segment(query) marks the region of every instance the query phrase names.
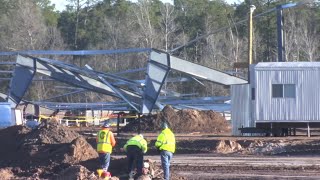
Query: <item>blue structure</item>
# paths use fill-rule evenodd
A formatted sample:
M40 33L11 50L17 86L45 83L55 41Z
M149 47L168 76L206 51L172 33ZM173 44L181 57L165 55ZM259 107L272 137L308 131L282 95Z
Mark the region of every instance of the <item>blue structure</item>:
M0 128L3 128L8 127L14 125L14 122L12 121L11 112L11 108L9 103L0 103L0 112L1 116L0 121Z

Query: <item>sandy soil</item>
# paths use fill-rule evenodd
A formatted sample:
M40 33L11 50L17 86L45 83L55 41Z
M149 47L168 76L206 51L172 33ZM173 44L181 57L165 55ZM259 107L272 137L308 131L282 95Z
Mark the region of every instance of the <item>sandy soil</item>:
M242 157L236 156L222 157L210 154L200 154L182 155L176 154L173 160L171 169L178 175L186 177L188 179L320 179L319 170L320 157ZM147 157L151 159L155 157ZM155 159L157 163L159 161Z

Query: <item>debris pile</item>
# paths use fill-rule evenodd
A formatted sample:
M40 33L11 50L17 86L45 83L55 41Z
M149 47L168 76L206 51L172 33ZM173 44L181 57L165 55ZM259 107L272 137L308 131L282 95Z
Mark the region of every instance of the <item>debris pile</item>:
M154 161L150 159L145 159L144 162L147 162L149 165L148 173L139 177L137 177L137 180L146 180L155 179L153 180L163 179L163 171L160 164L158 164ZM109 168L111 173L119 175L119 178L122 179L128 179L128 175L126 167L127 167L127 159L125 158L120 158L116 159L111 157L111 161L110 168ZM177 174L173 171L170 173L171 179L175 180L180 179L186 179L182 176ZM117 177L112 177L115 178Z
M55 176L54 180L55 179L78 179L76 180L85 179L96 180L99 178L95 176L94 173L90 172L88 169L83 166L79 165L73 165L69 167L62 171L59 175Z
M252 142L251 142L249 146L245 149L246 153L251 154L262 155L260 154L267 155L274 155L284 153L288 152L286 147L291 143L289 142L284 142L280 141L268 142L260 140L256 140Z
M220 141L219 141L214 151L214 152L226 154L231 153L236 153L248 155L271 155L284 154L288 154L293 153L300 149L299 145L298 147L292 146L292 142L288 141L276 140L267 141L261 140L245 140L247 141L239 140L222 140Z
M216 152L221 153L231 153L239 151L243 149L241 145L238 142L230 140L221 140L218 144L216 148Z
M147 116L143 116L140 120L140 126L141 130L146 131L153 132L160 129L161 121L167 121L174 132L179 133L189 133L193 132L210 133L217 133L226 132L230 131L230 125L221 114L213 111L200 111L191 109L187 109L176 111L170 106L166 106L161 112L156 114ZM137 131L139 125L138 121L133 121L123 128L123 131Z

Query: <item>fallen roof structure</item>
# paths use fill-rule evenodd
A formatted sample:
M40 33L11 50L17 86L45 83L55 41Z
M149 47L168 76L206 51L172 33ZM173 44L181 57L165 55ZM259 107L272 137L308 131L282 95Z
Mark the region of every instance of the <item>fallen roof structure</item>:
M204 108L209 107L209 103L205 106L204 99L197 101L198 105L191 99L178 102L170 100L170 96L166 96L159 98L162 88L167 78L169 72L173 70L182 72L195 81L204 80L224 85L243 84L247 84L246 80L233 76L229 74L181 59L159 50L153 49L128 49L126 50L113 50L73 51L32 51L10 52L0 53L0 55L18 55L10 84L8 99L12 107L16 107L22 101L23 97L33 80L36 73L47 76L51 79L71 85L78 88L71 92L62 95L49 98L47 100L34 102L28 101L32 103L52 108L56 107L63 108L73 108L90 107L93 109L103 106L103 109L118 110L133 110L142 114L148 114L155 108L163 106L163 104L170 104L181 107ZM137 71L145 71L145 80L139 81L121 77L119 73L108 73L96 71L88 65L86 68L81 68L74 65L65 63L61 61L44 58L35 57L35 55L91 55L104 54L127 53L137 53L139 52L148 52L149 56L147 64L147 67L134 70L129 69L121 73L131 73ZM73 104L48 102L46 101L69 94L85 92L83 91L90 91L118 98L120 100L116 102L82 104L77 102ZM181 78L180 81L186 81L186 78ZM189 101L193 101L192 105Z

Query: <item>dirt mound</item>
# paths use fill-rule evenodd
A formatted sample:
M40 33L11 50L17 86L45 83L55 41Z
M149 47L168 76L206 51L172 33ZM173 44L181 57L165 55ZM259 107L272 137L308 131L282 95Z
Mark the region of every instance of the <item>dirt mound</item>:
M70 144L67 148L68 151L65 155L64 153L65 158L63 162L66 163L71 163L73 164L78 163L82 161L86 161L94 158L98 158L98 154L94 148L82 137L78 137L70 143Z
M19 154L24 154L25 158L23 159L33 159L33 161L37 161L43 165L50 164L53 162L61 162L73 164L90 159L99 157L95 151L89 143L78 133L66 127L62 126L55 121L48 121L42 123L38 128L31 131L21 138L20 143L17 150Z
M71 166L64 170L60 173L53 179L66 179L79 180L86 179L95 180L100 179L93 174L95 173L90 172L88 169L83 166L79 165L73 165L75 166Z
M52 144L69 143L71 142L75 139L80 136L77 132L71 130L67 127L65 127L61 125L56 121L52 120L53 121L47 120L41 123L38 128L33 131L27 135L24 139L25 144L26 143L31 143Z
M46 178L50 177L71 165L77 164L81 162L97 159L98 155L94 148L78 133L63 126L54 121L47 121L49 122L44 122L36 129L31 130L22 126L15 126L0 130L0 143L3 145L0 151L0 168L11 167L19 169L19 173L14 173L19 177L27 177Z
M181 133L199 132L204 133L217 133L226 132L230 131L230 126L223 116L219 113L212 111L203 111L187 109L176 111L170 106L166 106L160 113L153 115L145 116L140 119L141 120L140 127L142 131L152 131L159 130L162 121L168 121L169 125L174 132ZM138 121L133 121L123 128L123 131L137 131L139 126Z
M18 147L18 142L28 133L32 130L23 126L13 126L11 127L10 127L0 130L0 143L2 148L0 148L0 156L4 154L9 154L14 151L16 151L17 145Z

